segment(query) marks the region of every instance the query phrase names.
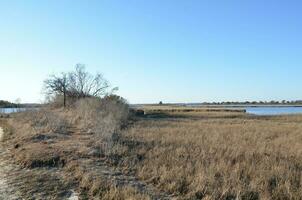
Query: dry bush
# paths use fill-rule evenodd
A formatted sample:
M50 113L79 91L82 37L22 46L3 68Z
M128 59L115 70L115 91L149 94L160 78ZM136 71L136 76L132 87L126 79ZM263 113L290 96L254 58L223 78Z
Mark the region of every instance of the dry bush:
M64 97L62 95L56 94L58 95L49 96L47 97L46 104L47 104L49 108L53 109L57 109L62 108L62 104ZM70 107L74 105L78 100L78 98L70 97L69 96L66 100L66 107Z
M48 107L53 109L60 108L62 107L63 97L62 95L57 94L57 95L50 96L52 95L50 95L46 96L45 103Z
M16 161L22 166L27 168L48 167L55 167L64 165L64 160L61 153L60 148L54 148L50 145L67 136L68 130L70 124L59 114L59 110L53 110L49 107L45 107L34 110L31 110L15 114L13 118L10 121L10 126L13 127L13 132L11 140L9 142L13 144L12 152Z
M1 142L5 141L9 139L11 135L13 130L12 129L8 124L7 121L7 119L1 119L0 117L0 142Z
M67 133L67 130L70 125L69 125L68 121L51 109L47 107L43 108L38 109L40 110L33 110L24 112L19 114L17 118L17 120L19 120L25 124L29 124L32 128L38 132L42 132L59 133L63 134Z
M128 116L129 111L128 106L126 102L119 99L112 99L108 97L103 99L93 98L87 98L81 99L77 102L76 102L74 110L75 110L77 119L80 123L81 128L88 130L88 132L94 133L97 137L105 140L112 139L112 136L119 131L122 125L126 123Z

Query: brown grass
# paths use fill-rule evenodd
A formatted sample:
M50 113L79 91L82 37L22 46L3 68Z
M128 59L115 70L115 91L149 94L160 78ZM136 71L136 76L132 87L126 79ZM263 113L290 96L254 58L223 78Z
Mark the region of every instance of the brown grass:
M189 112L233 112L231 113L238 112L242 112L242 113L246 112L245 109L241 108L234 108L216 107L215 106L209 107L194 107L176 106L172 106L158 105L156 106L142 106L142 108L145 112L146 113L153 113L158 112L162 113L163 112L167 112L171 113L178 112L184 113Z
M145 159L130 166L135 168L138 177L154 184L159 188L167 192L174 194L180 198L191 199L300 199L302 195L301 179L302 161L302 122L302 116L266 117L257 117L240 114L236 115L199 112L201 113L188 114L183 118L173 118L171 113L170 118L164 118L144 121L140 121L127 131L128 139L141 142L145 145L138 145L135 150L131 150Z
M83 194L83 198L122 199L148 199L152 197L126 184L122 186L115 184L105 176L100 176L100 164L122 172L127 175L131 174L148 185L153 186L177 199L240 199L244 200L271 199L301 199L302 195L302 122L302 116L298 115L294 116L258 117L239 112L197 109L193 111L180 108L165 108L161 109L147 108L146 115L135 119L134 123L119 133L119 137L113 140L108 153L98 146L102 140L81 123L81 118L71 118L76 115L72 111L54 110L53 114L66 120L66 133L62 134L56 132L47 125L36 128L31 121L12 119L11 124L15 126L14 137L9 141L18 146L12 152L17 162L26 167L63 167L68 177L78 182L79 191Z

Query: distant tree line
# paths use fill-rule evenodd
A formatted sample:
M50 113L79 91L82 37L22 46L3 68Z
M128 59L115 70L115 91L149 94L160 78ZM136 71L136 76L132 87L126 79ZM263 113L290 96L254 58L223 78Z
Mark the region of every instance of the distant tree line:
M17 101L14 103L8 101L2 100L0 100L0 108L33 108L42 106L42 104L34 103L20 103L20 101Z
M0 100L0 108L13 108L18 107L19 104L12 103L8 101Z
M273 101L254 101L236 102L232 101L214 102L205 102L202 104L207 105L302 105L302 100L290 101L284 100L280 101L276 101L272 100Z

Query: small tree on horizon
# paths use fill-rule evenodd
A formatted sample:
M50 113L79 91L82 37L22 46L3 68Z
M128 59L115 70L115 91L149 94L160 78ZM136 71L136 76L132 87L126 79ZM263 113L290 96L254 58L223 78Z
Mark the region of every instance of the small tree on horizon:
M109 82L105 79L101 73L96 73L94 76L85 70L85 65L81 64L77 64L74 71L67 73L62 73L59 75L52 75L44 81L44 85L47 95L52 96L57 96L55 95L63 96L63 106L66 107L66 99L68 98L77 99L89 97L95 97L100 98L114 93L118 88L116 87L111 89Z

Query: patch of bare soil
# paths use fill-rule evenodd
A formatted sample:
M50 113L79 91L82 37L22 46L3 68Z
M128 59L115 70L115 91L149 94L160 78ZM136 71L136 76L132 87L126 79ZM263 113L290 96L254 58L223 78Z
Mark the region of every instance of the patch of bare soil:
M59 170L54 168L51 169L47 168L27 169L21 168L17 165L12 162L9 158L6 151L1 146L0 161L0 199L62 199L66 199L70 198L73 194L72 187L74 186L64 181L64 177L63 172Z
M64 174L57 168L39 168L31 169L21 168L21 166L14 163L9 152L9 150L6 145L2 143L0 146L0 200L35 199L67 199L71 197L74 199L76 199L72 189L75 186L69 182L65 182Z

